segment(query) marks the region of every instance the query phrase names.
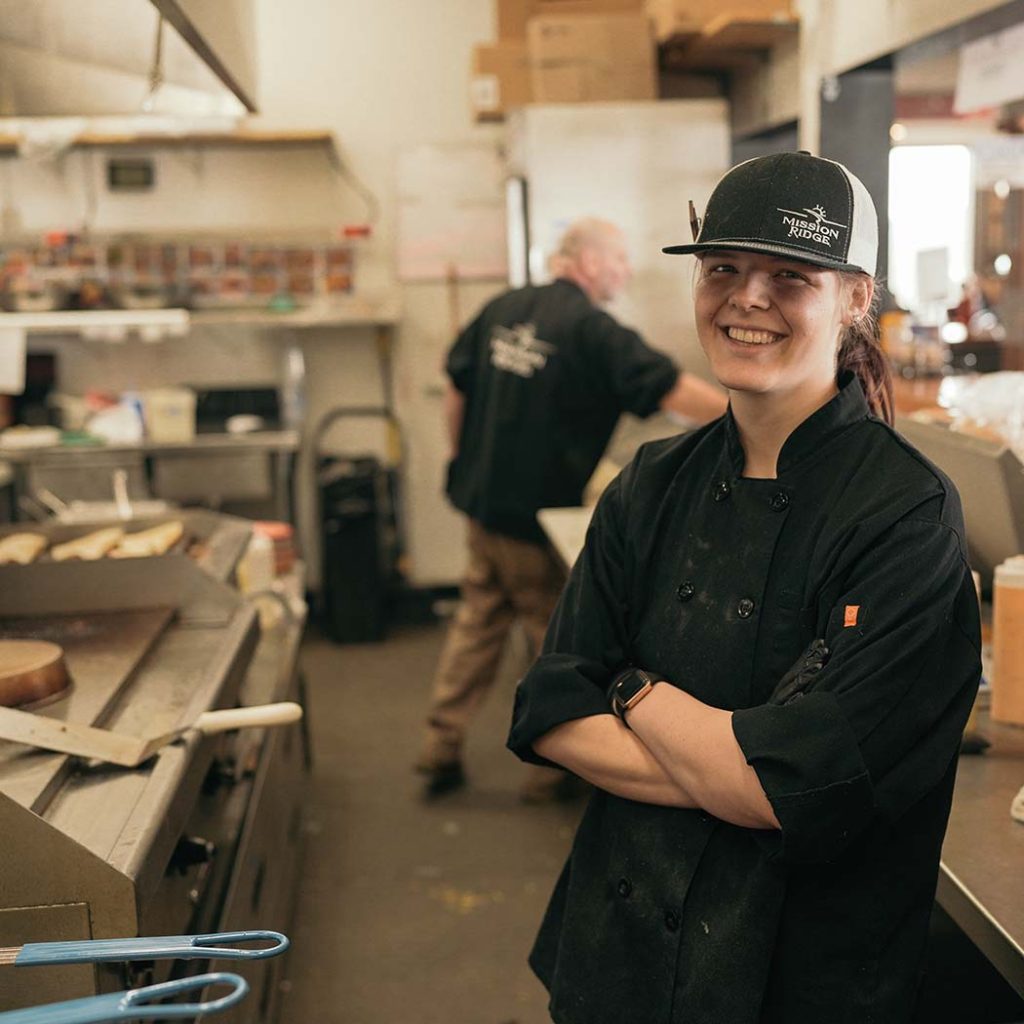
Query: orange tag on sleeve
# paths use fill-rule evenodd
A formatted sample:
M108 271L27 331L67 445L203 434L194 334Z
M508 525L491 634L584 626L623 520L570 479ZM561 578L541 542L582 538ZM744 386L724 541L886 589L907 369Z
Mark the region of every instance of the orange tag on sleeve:
M859 609L860 605L845 605L844 628L852 627L857 625Z

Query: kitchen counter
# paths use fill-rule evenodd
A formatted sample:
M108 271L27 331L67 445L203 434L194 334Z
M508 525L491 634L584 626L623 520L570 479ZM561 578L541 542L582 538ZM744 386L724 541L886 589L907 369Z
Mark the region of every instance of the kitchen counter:
M538 513L538 520L545 531L555 550L567 569L571 569L584 544L587 530L594 510L593 507L543 508Z
M1010 803L1024 784L1024 729L992 722L982 713L978 729L993 745L983 755L961 756L950 819L943 850L937 900L1017 992L1024 998L1024 886L1020 882L1024 861L1024 824L1010 818Z
M951 815L943 848L936 900L1022 997L1024 993L1024 887L1021 883L1021 871L1024 864L1024 824L1012 820L1008 811L1013 797L1024 784L1024 729L990 722L985 714L981 716L980 731L993 745L984 755L961 756ZM571 568L583 545L593 508L542 509L537 515L561 560Z

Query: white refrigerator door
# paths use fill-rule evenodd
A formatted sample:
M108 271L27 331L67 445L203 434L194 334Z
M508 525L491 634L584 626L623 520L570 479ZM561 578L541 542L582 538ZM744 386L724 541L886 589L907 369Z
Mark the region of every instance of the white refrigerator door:
M637 328L648 341L703 376L707 368L697 343L692 314L693 257L663 255L661 247L691 240L687 201L692 199L701 214L714 185L728 167L730 141L726 100L671 101L529 106L516 112L509 126L509 173L522 175L527 180L531 278L535 282L547 280L546 262L566 226L580 216L599 216L618 224L626 232L635 275L625 294L610 310L622 322Z

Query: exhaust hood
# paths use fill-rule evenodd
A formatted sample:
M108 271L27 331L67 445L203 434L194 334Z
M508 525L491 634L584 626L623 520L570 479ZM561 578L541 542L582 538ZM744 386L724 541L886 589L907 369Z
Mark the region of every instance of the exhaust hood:
M123 0L0 0L0 117L17 118L122 115L144 112L190 116L237 116L257 110L253 0Z

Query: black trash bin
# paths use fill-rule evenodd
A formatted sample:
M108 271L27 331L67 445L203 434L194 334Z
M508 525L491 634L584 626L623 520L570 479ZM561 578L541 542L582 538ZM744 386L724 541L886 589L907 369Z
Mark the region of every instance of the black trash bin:
M325 416L316 433L316 467L321 519L321 586L319 608L322 631L337 643L373 642L385 639L394 590L398 580L399 537L397 509L398 469L385 467L376 456L327 454L321 453L318 442L327 426L345 416L388 416L380 410L335 410Z

